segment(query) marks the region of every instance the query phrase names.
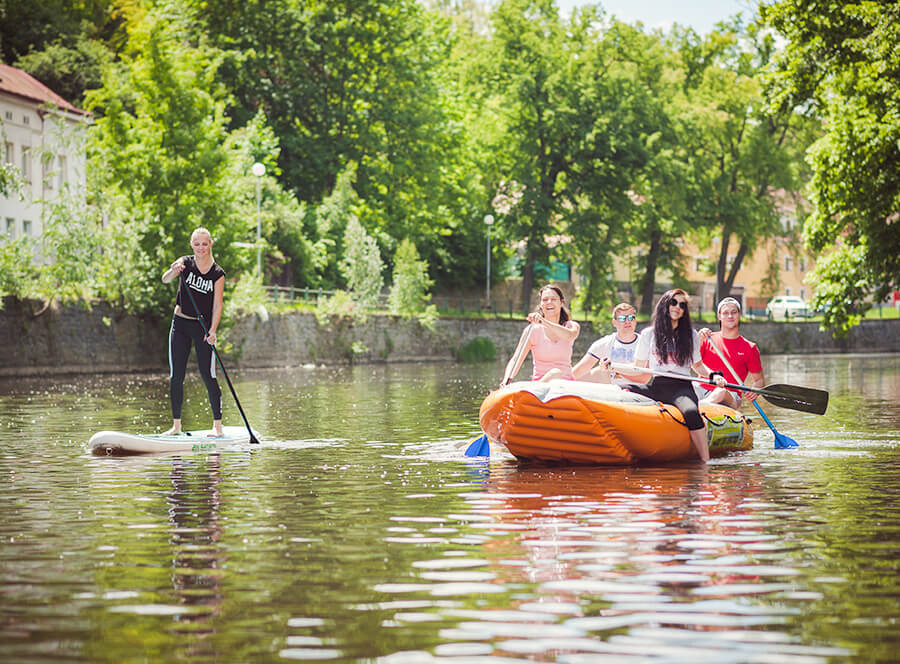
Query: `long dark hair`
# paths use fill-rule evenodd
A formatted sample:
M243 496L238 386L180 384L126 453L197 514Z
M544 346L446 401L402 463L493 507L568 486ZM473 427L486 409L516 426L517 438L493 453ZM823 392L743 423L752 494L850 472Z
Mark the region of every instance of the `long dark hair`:
M560 298L560 312L559 325L565 325L570 319L570 315L565 305L565 297L561 289L557 285L549 284L542 287L539 292L539 298L537 307L534 312L542 314L540 302L540 298L544 290L549 289L553 290Z
M666 363L672 358L680 365L689 364L693 356L693 331L690 317L689 308L684 310L677 327L673 329L671 319L668 313L669 304L677 295L681 295L689 302L687 293L680 288L670 290L663 294L657 303L653 317L653 324L655 347L656 352L661 362Z

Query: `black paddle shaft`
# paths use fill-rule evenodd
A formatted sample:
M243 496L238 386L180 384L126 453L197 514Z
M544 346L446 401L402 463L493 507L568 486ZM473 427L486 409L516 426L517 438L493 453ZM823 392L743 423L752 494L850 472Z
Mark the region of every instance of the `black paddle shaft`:
M771 385L759 388L736 384L726 383L725 388L741 391L752 391L763 396L774 405L790 409L822 415L826 411L830 394L826 391L801 386L782 384ZM612 368L621 371L639 372L681 380L711 384L711 379L636 367L628 365L613 363Z
M259 440L255 436L252 430L225 368L214 344L210 344L218 364L222 371L250 437L251 444L259 444ZM184 289L187 293L205 335L208 336L209 332L202 315L190 291L190 288L183 278L183 270L180 282L184 285Z

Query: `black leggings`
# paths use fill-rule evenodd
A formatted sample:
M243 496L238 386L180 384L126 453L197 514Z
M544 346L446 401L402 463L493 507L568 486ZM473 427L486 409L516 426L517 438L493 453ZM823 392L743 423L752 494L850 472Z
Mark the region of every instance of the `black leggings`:
M216 376L215 358L211 346L204 341L204 331L199 321L174 315L170 331L169 344L170 394L172 415L174 419L181 419L183 396L183 385L192 342L195 348L200 373L206 386L214 420L222 420L221 391Z
M660 376L655 376L646 384L629 383L626 387L629 391L647 396L661 402L675 405L683 415L685 422L689 430L696 430L703 429L705 425L698 409L698 398L692 382Z

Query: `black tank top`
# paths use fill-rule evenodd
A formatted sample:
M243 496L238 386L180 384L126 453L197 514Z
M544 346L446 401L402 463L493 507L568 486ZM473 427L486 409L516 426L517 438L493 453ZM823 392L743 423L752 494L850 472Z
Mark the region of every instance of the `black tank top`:
M178 291L176 301L185 316L196 317L198 312L185 289L187 287L191 289L190 293L206 325L211 324L214 298L214 283L225 276L224 270L215 262L206 273L201 273L197 267L193 256L184 256L185 268L180 275Z

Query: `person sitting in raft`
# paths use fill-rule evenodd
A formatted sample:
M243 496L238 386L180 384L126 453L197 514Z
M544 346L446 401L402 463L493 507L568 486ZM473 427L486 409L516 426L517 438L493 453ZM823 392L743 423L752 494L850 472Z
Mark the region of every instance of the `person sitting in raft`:
M704 364L714 371L721 371L728 383L742 383L754 387L764 387L765 380L758 346L740 334L741 308L739 301L732 297L726 297L719 302L717 309L717 317L720 323L720 331L713 333L707 328L701 329L698 334L701 341L701 358ZM702 403L721 404L737 409L740 405L742 396L752 401L757 399L758 393L749 391L741 392L705 384L697 384L698 394ZM724 355L738 375L733 375L719 353Z
M674 289L666 292L657 302L651 325L640 333L635 354L633 371L617 370L633 380L624 389L676 406L683 416L690 433L691 440L701 459L706 462L710 459L705 422L699 412L697 395L690 381L662 376L654 376L639 369L644 368L689 376L692 368L700 377L709 378L719 387L726 383L721 372L712 372L701 362L699 334L691 327L688 296L683 289ZM604 368L611 369L609 359L602 361Z
M594 342L583 357L573 368L573 374L576 380L605 383L612 383L622 385L628 383L627 379L620 377L613 379L611 371L602 367L594 367L598 362L604 359L609 359L612 363L629 364L633 362L638 336L635 331L636 325L636 311L632 305L624 302L614 306L612 313L612 322L615 332L605 336Z
M528 352L531 351L533 363L532 380L548 380L555 378L575 379L572 373L571 358L574 342L580 331L580 325L572 319L566 307L562 290L557 285L546 285L540 291L540 303L537 309L526 317L529 324L522 333L515 353L508 363L500 387L509 384L519 371Z
M180 276L179 285L169 338L170 396L173 425L164 435L176 435L182 432L181 418L185 373L192 342L195 348L199 370L207 390L213 417L213 428L211 436L219 437L223 436L221 390L217 381L213 347L216 341L216 331L222 316L225 278L225 271L215 262L212 252L213 239L207 228L199 227L191 235L190 243L194 256L183 256L176 259L162 276L162 281L167 284ZM198 316L201 316L209 333L205 333Z

